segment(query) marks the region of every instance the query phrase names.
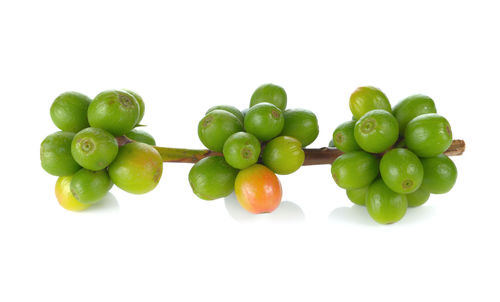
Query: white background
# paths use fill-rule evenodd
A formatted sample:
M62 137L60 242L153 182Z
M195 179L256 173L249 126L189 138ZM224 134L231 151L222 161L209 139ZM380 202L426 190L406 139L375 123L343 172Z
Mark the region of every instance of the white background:
M0 1L0 99L3 130L1 142L0 233L0 301L459 301L498 301L500 277L498 170L498 121L500 72L499 11L494 1L302 1L136 1ZM115 187L102 204L84 213L70 213L59 206L54 195L55 178L43 172L39 162L39 145L45 136L57 130L49 118L50 103L58 94L71 89L92 96L108 88L130 88L142 95L146 103L145 122L160 146L202 148L197 136L197 123L209 106L228 103L244 109L255 87L268 82L279 84L287 90L289 108L304 107L318 114L321 134L311 147L327 146L335 126L351 117L348 106L349 94L361 84L380 87L393 103L413 93L427 94L435 100L439 112L450 120L455 137L467 140L466 154L454 159L459 171L458 183L449 194L432 196L424 207L409 210L402 222L388 226L376 225L362 207L353 206L331 178L329 166L304 167L290 176L281 177L285 202L274 214L253 216L243 212L233 197L209 202L197 199L191 191L187 179L189 164L165 164L163 178L155 191L143 196L129 195Z

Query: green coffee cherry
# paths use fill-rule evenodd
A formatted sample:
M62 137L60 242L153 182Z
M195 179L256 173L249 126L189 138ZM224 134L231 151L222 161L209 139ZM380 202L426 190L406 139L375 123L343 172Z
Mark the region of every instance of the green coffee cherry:
M434 194L443 194L449 192L453 187L456 181L457 177L457 169L455 165L451 159L445 155L442 154L435 157L421 159L424 170L424 176L422 184L422 189L426 190Z
M284 118L282 113L280 109L274 105L269 103L259 103L250 108L245 116L244 121L244 127L246 131L254 135L261 141L266 141L278 136L281 132L284 126Z
M141 96L135 92L127 89L121 89L124 91L128 93L134 97L137 102L139 106L139 116L137 121L136 124L137 125L141 122L144 116L145 112L145 104Z
M189 173L189 182L194 193L200 198L206 200L213 200L227 196L234 191L234 185L238 170L228 165L222 156L212 156L211 157L207 157L197 162L191 169Z
M366 201L366 197L369 187L370 186L354 189L348 189L347 188L346 193L350 201L357 205L364 206Z
M81 169L81 170L74 174L72 178L70 187L73 195L76 199L82 203L87 204L92 204L97 202L101 200L113 186L113 184L106 170L97 171L93 171L85 169Z
M356 121L348 121L341 124L334 130L333 135L333 143L335 147L343 152L350 152L354 151L361 150L355 139L354 132L355 125Z
M385 151L397 141L399 132L397 120L395 118L392 114L384 110L372 110L364 115L355 123L354 134L357 144L364 150L371 153L379 153Z
M442 153L448 149L452 142L452 135L451 126L445 118L435 113L427 113L419 116L411 120L407 125L405 132L405 139L408 149L412 150L418 157L433 157Z
M50 112L52 120L57 127L63 131L73 132L75 133L90 126L87 119L87 111L91 101L89 97L77 92L65 92L58 96L51 105Z
M312 112L308 110L302 109L288 109L283 112L284 120L284 126L281 132L280 136L289 136L293 137L297 139L301 142L302 148L304 148L313 142L317 137L319 133L319 128L318 121L316 115Z
M264 148L262 155L262 160L264 164L274 172L278 174L291 174L301 167L305 158L305 154L302 148L300 141L295 138L288 136L279 136L268 142Z
M206 113L207 114L215 110L223 110L231 113L237 117L243 125L244 117L241 111L235 107L230 105L216 105L218 106L214 106L208 109Z
M154 137L150 134L145 131L141 130L140 130L136 128L127 133L126 136L130 139L139 142L145 143L152 146L155 146L156 144Z
M382 179L378 179L372 184L370 186L367 193L366 202L366 206L369 214L377 223L386 224L394 223L403 218L406 212L408 204L406 195L397 193L393 191L386 186Z
M403 136L405 132L406 126L412 119L423 114L430 113L437 113L436 108L434 102L430 97L423 95L417 94L419 95L413 95L406 98L401 101L393 107L393 113L397 120L398 120L399 126L400 135Z
M264 84L256 89L252 95L250 103L250 108L257 104L262 103L269 103L273 104L281 110L285 110L287 103L287 95L285 91L282 87L272 84Z
M259 140L253 135L249 133L243 132L237 132L229 137L224 144L223 151L224 158L228 164L235 168L239 169L243 169L248 167L258 162L261 150L261 146Z
M74 137L71 146L71 153L76 162L88 170L97 171L104 169L114 160L118 152L118 145L116 139L108 132L102 129L89 127L77 133Z
M139 119L140 109L137 100L130 93L120 90L109 90L98 94L91 103L88 109L88 120L91 126L95 128L100 128L105 130L116 136L120 136L132 130L136 125Z
M121 147L116 158L110 166L108 171L111 179L119 188L127 192L135 194L144 194L153 190L158 184L161 178L163 169L163 163L162 158L158 151L150 145L138 142L132 142Z
M346 189L354 189L368 186L377 176L379 172L379 162L376 157L368 153L361 151L356 151L352 152L346 153L338 157L333 163L331 169L332 176L339 187Z
M234 115L228 111L216 109L208 113L198 124L198 135L202 143L208 148L213 151L222 152L224 144L228 137L235 133L243 130L243 127L239 119Z
M390 113L391 109L390 103L384 93L377 88L368 86L366 87L359 87L351 94L349 104L354 119L359 119L368 112L373 110L378 109L384 110Z
M409 150L401 148L396 148L385 153L380 162L380 173L383 180L388 187L395 192L403 194L411 193L417 190L420 186L422 182L424 174L424 170L422 164L417 156Z
M82 168L77 163L73 158L71 152L71 144L75 133L60 131L47 136L42 142L40 148L40 156L42 168L52 175L59 176L70 176Z
M430 192L429 192L422 188L419 188L419 189L412 193L406 195L408 203L408 207L417 207L422 205L428 200L430 196Z

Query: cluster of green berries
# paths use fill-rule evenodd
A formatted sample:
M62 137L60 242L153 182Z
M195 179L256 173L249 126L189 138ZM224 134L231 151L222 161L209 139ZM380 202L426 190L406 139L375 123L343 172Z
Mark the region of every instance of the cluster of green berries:
M344 153L332 163L331 172L334 180L340 187L346 189L348 198L355 204L365 205L370 215L375 221L385 224L397 222L404 216L408 207L415 207L424 204L431 194L440 194L448 192L454 186L457 176L457 169L453 162L443 153L448 149L452 142L452 133L450 125L445 118L437 114L434 101L425 95L413 95L401 101L392 108L385 94L375 87L360 87L351 95L349 104L354 119L340 125L335 129L330 146L334 146Z
M51 105L50 112L53 123L61 130L46 137L41 144L40 152L41 164L44 170L52 175L59 176L56 186L56 195L60 204L68 210L82 210L100 201L115 183L119 188L131 193L140 194L148 192L155 188L158 183L162 173L162 159L157 150L153 148L155 141L151 135L144 131L137 129L144 115L145 106L142 98L131 90L108 90L98 94L93 100L83 94L75 92L67 92L58 96ZM132 142L119 147L116 137L126 135Z
M210 156L200 161L193 166L189 175L189 180L194 193L202 199L211 200L227 196L233 192L236 178L239 172L248 169L257 164L263 165L276 174L291 174L302 166L305 156L303 148L312 143L317 137L319 133L318 121L314 113L308 110L300 109L286 109L287 103L287 94L282 87L271 84L266 84L257 88L252 95L249 107L241 111L233 106L225 105L215 106L209 109L199 123L198 128L198 135L202 143L210 150L221 153L221 156Z

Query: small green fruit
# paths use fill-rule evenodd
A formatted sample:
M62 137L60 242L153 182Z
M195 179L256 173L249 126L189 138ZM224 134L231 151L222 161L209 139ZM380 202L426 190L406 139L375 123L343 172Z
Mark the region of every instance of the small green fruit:
M419 189L412 193L406 195L408 203L408 207L417 207L422 205L428 200L430 196L430 192L429 192L422 188L419 188Z
M197 162L191 169L189 173L189 182L194 193L200 198L206 200L213 200L227 196L233 192L236 177L238 173L238 170L232 167L220 156L210 156L212 157L207 157Z
M386 224L395 223L405 216L408 205L406 195L394 192L386 186L382 179L377 179L374 183L370 185L367 195L366 202L366 206L369 214L377 223Z
M224 144L223 151L224 158L228 164L235 168L240 169L244 169L258 162L261 150L261 146L259 140L253 135L249 133L243 132L237 132L229 137Z
M92 204L97 202L101 200L113 186L113 184L106 170L97 171L93 171L85 169L81 169L81 170L74 174L72 178L70 187L73 195L76 199L82 203L87 204Z
M235 133L243 130L243 127L239 119L233 114L226 111L217 109L210 112L204 117L201 120L198 125L198 135L202 143L208 148L213 151L222 152L224 144L228 137Z
M155 146L156 144L154 137L150 134L145 131L141 130L140 130L136 128L127 133L126 136L130 139L139 142L145 143L152 146Z
M283 112L284 120L284 126L281 132L280 136L290 136L295 138L299 140L304 148L313 142L317 137L319 133L319 128L318 121L316 115L312 112L308 110L302 109L288 109Z
M91 103L88 109L88 120L91 126L95 128L100 128L105 130L116 136L121 136L133 129L136 125L139 119L140 109L137 100L130 93L120 90L109 90L98 94Z
M424 176L422 184L422 188L434 194L441 194L449 192L453 187L456 181L457 177L457 169L455 165L451 159L445 155L443 154L434 157L421 159L424 170Z
M366 87L359 87L351 94L349 104L354 119L359 119L368 112L373 110L378 109L384 110L390 113L391 111L391 106L387 98L384 93L377 88L368 86Z
M114 160L118 152L118 145L116 139L108 132L102 129L89 127L79 132L74 136L71 147L71 153L76 162L88 170L97 171L104 169Z
M338 157L333 163L331 169L332 176L339 187L346 189L354 189L368 186L377 176L379 172L379 162L376 157L368 153L361 151L353 151L355 152L345 153Z
M395 118L392 114L384 110L372 110L361 117L355 124L354 134L357 144L364 150L373 153L379 153L385 151L397 141L399 132L397 120Z
M52 175L59 176L70 176L82 168L77 163L73 158L71 152L71 144L75 134L70 132L58 131L46 137L41 144L40 149L40 156L42 168Z
M364 206L366 201L366 197L369 187L370 186L354 189L348 189L347 188L346 193L350 201L357 205Z
M218 106L214 106L208 109L206 113L207 114L215 110L223 110L231 113L237 117L243 125L244 117L241 111L235 107L230 105L216 105Z
M383 180L388 187L395 192L403 194L411 193L417 190L420 186L422 182L424 174L424 170L422 164L417 156L409 150L401 148L396 148L385 153L380 162L380 173Z
M65 92L58 96L51 105L50 112L52 120L57 127L63 131L73 132L75 133L90 126L87 117L87 111L91 101L89 97L77 92Z
M411 120L407 125L405 132L405 139L408 149L412 150L418 157L433 157L442 153L448 149L452 142L452 135L451 126L445 118L435 113L427 113L419 116Z
M250 108L245 116L244 121L244 127L246 131L256 136L259 140L263 141L267 141L279 135L284 127L284 118L282 113L280 109L274 105L269 103L260 103Z
M112 181L115 184L124 191L135 194L143 194L152 191L158 184L162 175L163 167L162 157L156 149L149 145L138 142L134 142L125 145L121 147L116 158L110 166L108 171Z
M264 84L257 88L252 95L250 103L250 108L257 104L262 103L269 103L273 104L281 110L285 110L287 103L287 95L285 91L282 87L272 84Z
M341 124L334 130L333 135L333 143L335 147L343 152L350 152L354 151L361 150L355 139L354 132L356 121L351 120Z
M430 97L423 95L417 94L419 95L413 95L406 98L401 101L393 107L393 113L397 120L398 120L399 126L400 135L403 136L405 132L406 127L407 123L416 117L428 113L437 113L436 108L434 102Z
M305 154L302 148L300 141L295 138L288 136L279 136L268 142L264 148L262 155L262 160L264 164L274 172L278 174L291 174L301 167L305 158Z
M139 107L139 116L137 121L136 124L137 125L141 122L144 116L145 112L145 104L142 97L140 95L133 91L126 89L124 89L122 90L128 93L134 97L138 103Z

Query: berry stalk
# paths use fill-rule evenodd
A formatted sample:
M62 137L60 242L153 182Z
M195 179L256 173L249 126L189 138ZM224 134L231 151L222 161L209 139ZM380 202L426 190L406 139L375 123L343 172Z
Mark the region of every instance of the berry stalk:
M154 148L159 152L164 162L195 163L206 157L213 156L222 156L222 152L217 152L205 149L193 149L171 148L154 146ZM315 165L330 164L343 153L343 152L335 148L327 147L323 147L321 148L314 148L304 149L305 157L303 165ZM465 150L465 140L453 140L451 146L443 153L448 156L457 156L462 155ZM117 138L118 144L121 146L133 142L129 138L122 136Z

